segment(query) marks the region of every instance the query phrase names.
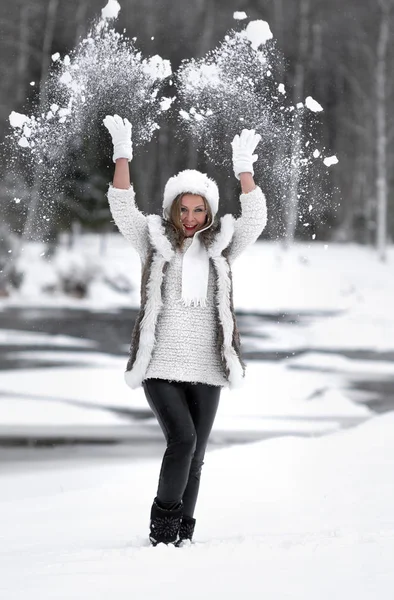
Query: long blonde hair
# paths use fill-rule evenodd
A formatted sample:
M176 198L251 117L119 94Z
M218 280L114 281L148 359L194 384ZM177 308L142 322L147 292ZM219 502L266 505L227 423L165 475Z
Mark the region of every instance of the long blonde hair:
M170 222L174 228L176 235L176 244L180 247L186 237L184 231L182 223L181 214L181 204L183 196L189 192L184 192L175 197L171 205L170 212ZM206 199L202 197L204 202L205 208L207 215L204 227L209 225L210 226L213 222L213 217L211 209L209 204Z

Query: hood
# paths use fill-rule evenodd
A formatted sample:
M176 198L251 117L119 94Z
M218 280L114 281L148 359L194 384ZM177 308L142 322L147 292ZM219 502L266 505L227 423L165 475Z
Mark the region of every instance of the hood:
M186 193L197 194L203 196L209 205L214 218L218 210L219 202L219 193L217 185L214 180L210 179L206 174L196 170L189 169L180 172L176 175L170 178L167 182L164 189L163 206L163 215L165 219L170 220L170 209L173 201L179 194Z

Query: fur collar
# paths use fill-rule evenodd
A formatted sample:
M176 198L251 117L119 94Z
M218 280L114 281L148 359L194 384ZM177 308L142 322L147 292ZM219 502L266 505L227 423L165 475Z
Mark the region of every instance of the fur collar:
M150 241L153 247L167 261L171 260L175 253L174 248L167 234L163 219L157 215L148 215L147 219Z

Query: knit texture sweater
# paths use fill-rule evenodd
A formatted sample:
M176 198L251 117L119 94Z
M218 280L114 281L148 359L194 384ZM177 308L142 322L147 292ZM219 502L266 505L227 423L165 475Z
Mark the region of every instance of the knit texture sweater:
M218 350L214 300L214 273L210 265L206 306L185 306L181 300L183 254L191 243L191 239L186 239L181 249L177 250L166 271L162 291L162 299L163 305L157 322L155 347L144 379L159 378L174 381L181 381L219 386L226 386L227 382ZM120 231L139 253L143 265L149 248L146 216L136 208L133 188L122 190L110 187L108 194L111 212ZM259 187L249 193L241 195L242 216L236 220L234 233L228 258L231 264L247 246L255 242L266 224L267 215L265 199Z

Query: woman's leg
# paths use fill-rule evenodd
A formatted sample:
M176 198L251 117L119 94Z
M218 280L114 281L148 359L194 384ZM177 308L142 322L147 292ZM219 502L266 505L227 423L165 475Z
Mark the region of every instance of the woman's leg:
M212 386L204 384L188 384L186 388L186 399L187 403L197 436L197 443L191 463L188 480L183 496L184 515L190 519L193 517L199 489L201 471L204 460L205 452L209 437L214 421L219 403L221 388L217 386Z
M144 381L143 386L147 400L159 423L166 439L167 447L163 459L160 474L156 501L162 508L171 510L179 506L188 480L192 458L196 448L196 432L189 406L190 400L187 402L185 393L184 384L157 379L148 379Z

